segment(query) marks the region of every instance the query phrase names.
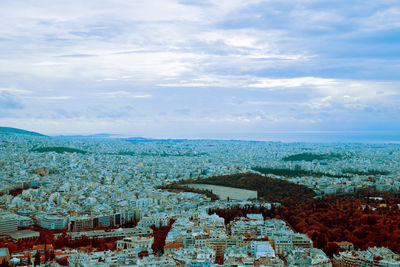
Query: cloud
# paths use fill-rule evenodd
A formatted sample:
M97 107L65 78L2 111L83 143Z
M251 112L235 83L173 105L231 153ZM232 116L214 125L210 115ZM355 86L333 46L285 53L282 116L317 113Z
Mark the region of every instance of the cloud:
M0 12L3 22L0 26L0 84L1 108L13 111L6 116L11 120L37 119L59 128L62 121L80 129L95 129L96 122L106 129L116 120L121 130L140 129L144 133L156 130L174 133L177 127L191 131L205 131L220 123L217 129L221 131L235 130L234 124L256 131L268 129L302 129L325 130L330 127L342 127L339 121L348 122L356 129L368 123L379 128L382 120L393 127L397 124L400 82L397 76L400 72L399 19L400 4L395 0L375 1L324 1L282 0L277 1L239 0L199 1L195 0L149 1L81 1L73 0L55 5L48 0L37 0L33 6L17 1L4 0ZM91 121L90 127L84 127L85 118Z
M256 83L248 85L250 86L248 87L261 88L282 88L301 87L308 86L315 87L319 87L319 88L328 86L335 82L335 80L334 79L330 79L314 77L297 77L299 78L277 79L263 78L259 79Z
M129 106L113 107L109 107L102 105L92 105L87 108L85 113L85 117L92 118L125 118L133 115L132 113L134 110L132 106L128 105Z
M149 94L139 94L126 91L114 91L112 92L106 92L98 93L98 95L103 96L109 98L130 98L143 99L150 98L153 96Z
M46 61L44 62L40 62L34 63L31 65L38 66L50 66L63 65L67 63L62 62L52 62Z
M26 97L26 99L34 100L45 101L53 101L64 100L68 100L72 98L71 96L33 96L29 97Z
M369 17L368 20L365 20L364 25L366 26L365 31L384 31L394 29L399 29L400 25L400 19L399 21L400 13L400 7L388 7L390 8L380 9L378 10Z
M11 94L19 94L17 95L29 94L33 92L29 90L27 90L16 88L0 88L0 93L7 92Z
M86 54L68 54L66 55L59 55L56 57L67 58L77 58L92 57L96 55Z
M190 5L202 7L211 7L215 6L212 2L205 0L183 0L179 1L179 4L186 5Z
M20 100L14 95L6 91L0 91L0 109L10 110L17 109L22 109L23 107L23 106Z

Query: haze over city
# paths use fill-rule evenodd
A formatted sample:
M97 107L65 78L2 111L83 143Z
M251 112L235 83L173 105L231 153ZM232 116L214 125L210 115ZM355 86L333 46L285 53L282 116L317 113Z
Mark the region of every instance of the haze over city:
M398 1L302 1L198 1L192 0L172 1L65 1L57 2L41 0L30 2L3 0L0 9L0 115L1 125L26 129L52 135L75 134L112 133L134 136L173 138L201 138L309 141L313 138L289 137L297 133L333 134L321 141L355 141L364 139L375 141L399 141L400 85L399 43L400 5ZM281 132L290 135L283 138Z

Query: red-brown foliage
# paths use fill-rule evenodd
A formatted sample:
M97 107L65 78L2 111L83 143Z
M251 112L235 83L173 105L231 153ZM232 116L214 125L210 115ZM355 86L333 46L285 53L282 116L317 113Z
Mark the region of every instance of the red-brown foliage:
M382 201L368 198L349 196L343 197L329 196L304 203L286 203L286 206L281 206L268 210L264 208L258 208L252 207L212 210L208 212L212 213L215 212L220 216L224 218L227 224L237 216L243 216L249 213L263 213L264 217L271 217L284 219L298 232L306 233L313 241L315 246L322 249L329 255L338 252L338 247L332 242L345 241L352 242L356 248L365 249L371 246L384 246L389 248L396 253L400 253L400 210L397 204L400 203L400 199L393 196L386 195Z
M54 249L69 248L73 248L73 249L86 247L98 250L98 251L107 250L116 250L116 241L122 237L102 238L96 238L90 239L85 236L72 240L66 229L62 230L60 235L56 238L54 236L55 233L60 232L60 230L50 230L42 229L39 237L33 240L19 241L15 243L0 239L0 247L8 247L10 253L20 252L32 249L33 245L42 244L53 245Z
M68 257L63 257L59 259L56 259L56 261L59 265L64 266L68 266Z
M172 219L168 222L170 223L166 226L162 226L158 228L153 225L151 228L153 229L153 233L154 241L151 248L152 248L154 254L162 254L164 251L165 241L168 234L172 226L172 225L175 221L176 220Z

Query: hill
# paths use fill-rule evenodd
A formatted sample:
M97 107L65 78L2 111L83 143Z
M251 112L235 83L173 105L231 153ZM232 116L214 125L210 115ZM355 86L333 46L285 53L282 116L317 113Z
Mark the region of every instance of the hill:
M282 158L283 161L306 161L310 162L316 160L320 161L321 160L338 160L342 159L342 156L339 154L332 153L328 154L316 154L307 152L305 153L295 154Z
M244 189L253 190L257 191L259 197L267 201L276 202L281 202L281 203L289 201L306 202L316 196L315 192L311 189L305 186L292 183L284 180L272 178L252 173L247 173L243 174L239 174L219 176L210 177L205 179L188 180L184 183L210 184Z
M88 152L79 149L64 147L40 147L42 148L37 148L30 150L33 152L45 153L48 152L65 153L72 153L85 154Z
M114 138L118 138L122 136L118 134L117 134L99 133L98 134L82 135L60 135L55 137L68 138L93 138L93 139L97 138L101 139Z
M0 127L0 133L4 133L9 134L9 133L14 134L19 134L35 136L41 136L45 137L47 136L36 132L29 131L21 129L9 127Z
M188 140L186 139L156 139L140 137L131 137L123 140L135 144L140 143L157 142L165 142L180 143Z

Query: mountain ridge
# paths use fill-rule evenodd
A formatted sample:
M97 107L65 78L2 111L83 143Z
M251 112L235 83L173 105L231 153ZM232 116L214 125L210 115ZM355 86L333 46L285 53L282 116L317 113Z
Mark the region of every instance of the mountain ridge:
M20 134L25 135L38 136L47 137L49 136L39 133L22 129L10 127L0 127L0 133L10 134Z

